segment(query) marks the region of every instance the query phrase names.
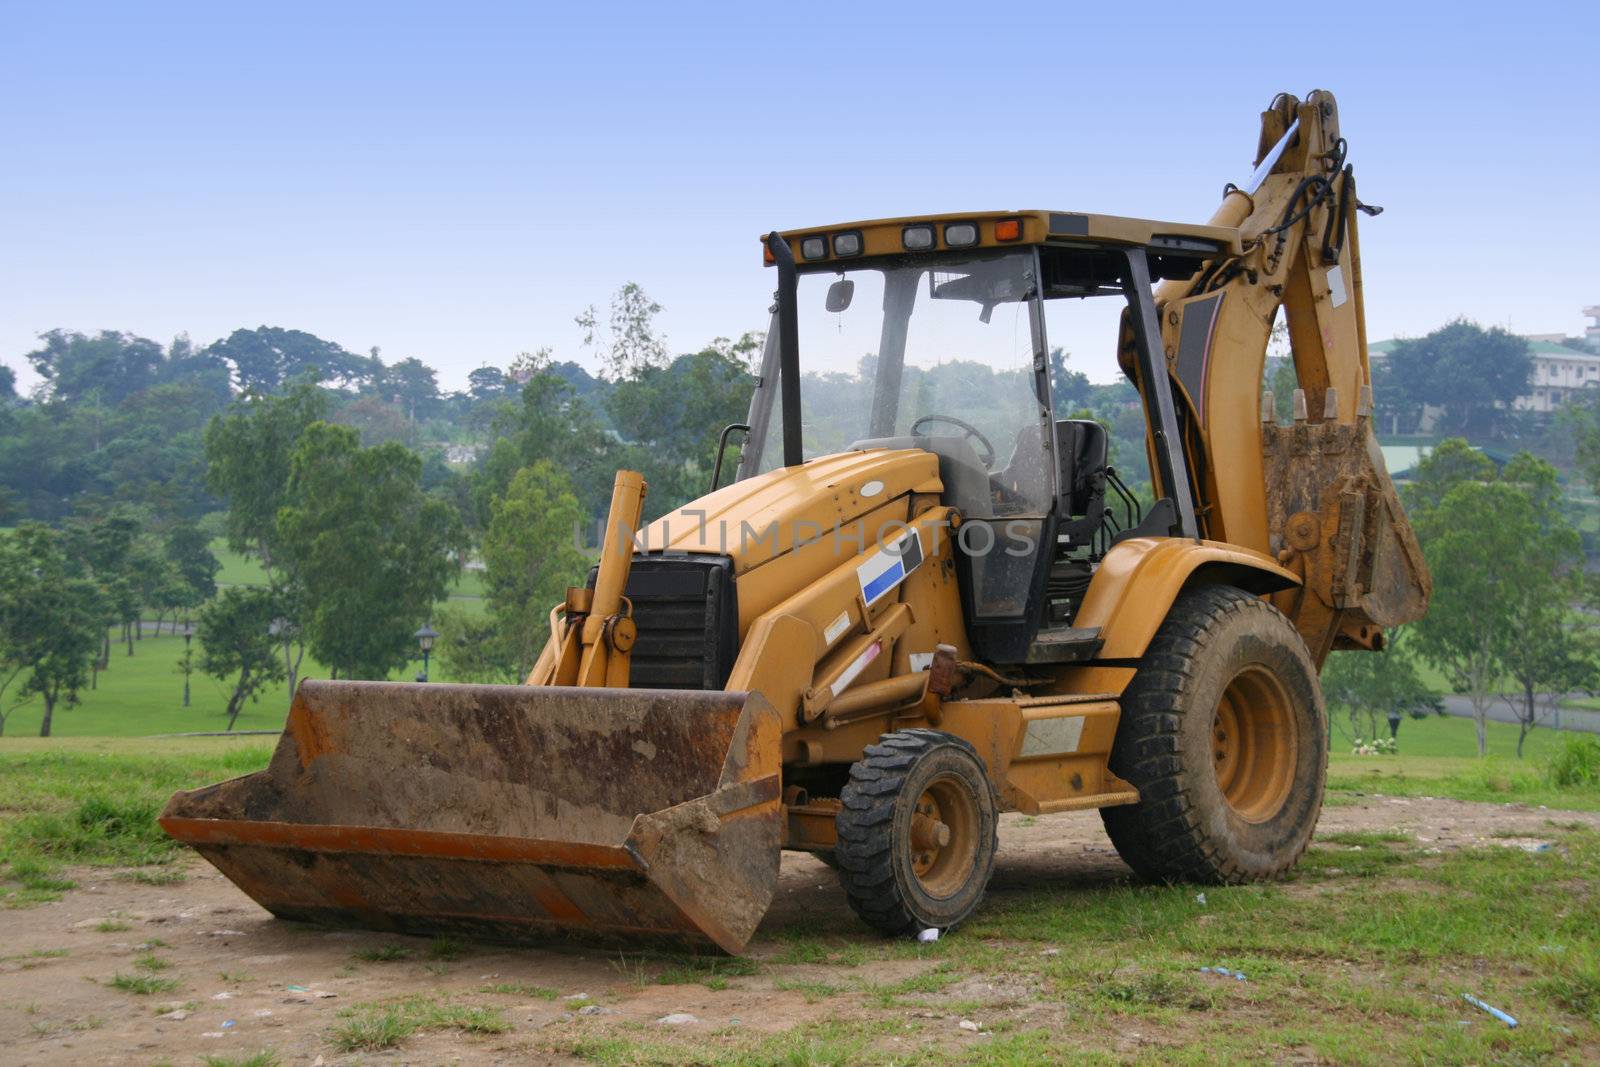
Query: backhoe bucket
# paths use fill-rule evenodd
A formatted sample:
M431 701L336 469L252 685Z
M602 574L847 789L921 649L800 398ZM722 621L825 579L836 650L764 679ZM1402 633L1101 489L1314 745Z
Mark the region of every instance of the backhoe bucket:
M616 938L711 942L731 953L742 950L769 905L777 882L781 837L779 719L767 701L756 693L307 681L298 688L284 733L266 770L172 797L159 821L168 833L193 847L261 905L281 918L400 931L526 940L561 932Z

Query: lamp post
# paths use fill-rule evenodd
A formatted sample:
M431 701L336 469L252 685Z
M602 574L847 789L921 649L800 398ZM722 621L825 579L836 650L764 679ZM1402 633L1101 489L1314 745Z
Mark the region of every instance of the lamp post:
M418 642L423 655L423 669L416 677L417 682L427 682L428 678L430 651L438 634L426 623L414 635Z
M186 708L190 707L191 700L190 685L190 676L192 672L191 645L194 629L192 623L185 621L182 635L185 642L185 650L183 662L184 688L182 706Z

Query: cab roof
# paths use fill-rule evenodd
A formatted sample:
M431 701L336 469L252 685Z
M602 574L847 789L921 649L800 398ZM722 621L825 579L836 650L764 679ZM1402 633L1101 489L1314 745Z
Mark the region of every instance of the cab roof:
M1154 252L1212 258L1220 254L1235 255L1242 253L1240 234L1236 228L1165 222L1115 216L1040 210L956 213L860 221L822 227L782 231L800 268L817 263L913 253L928 254L977 248L1001 248L1014 245L1103 245L1142 246ZM932 229L932 244L907 245L907 231L922 231ZM843 255L837 238L846 236ZM912 238L927 241L926 233L918 233ZM859 241L851 242L847 235L859 235Z

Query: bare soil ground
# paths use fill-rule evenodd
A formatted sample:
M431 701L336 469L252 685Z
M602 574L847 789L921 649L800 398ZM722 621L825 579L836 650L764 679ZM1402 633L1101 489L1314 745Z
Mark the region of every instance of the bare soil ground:
M534 949L479 945L454 946L376 933L328 930L275 921L207 865L189 860L182 884L150 885L123 879L103 867L71 870L78 886L57 903L0 913L0 1062L11 1064L195 1064L213 1056L240 1063L256 1049L271 1049L283 1064L571 1062L572 1035L581 1031L603 1046L607 1035L701 1031L709 1049L730 1033L775 1033L872 1012L865 995L805 996L806 985L831 982L837 970L794 953L794 933L811 927L870 948L882 943L854 923L832 872L810 856L785 854L777 901L750 950L760 969L722 981L657 984L658 973L671 959L627 957L599 948ZM1551 818L1600 829L1600 816L1437 799L1364 796L1325 809L1318 833L1404 831L1424 851L1491 846L1534 847L1549 836ZM1064 894L1086 892L1130 878L1093 815L1032 820L1012 815L1002 822L1002 849L990 899L1050 885ZM450 1029L419 1032L391 1050L341 1053L332 1039L342 1008L418 995L503 1009L510 1031L484 1035ZM908 1060L983 1039L956 1023L975 1003L1017 1019L1057 1009L1031 1000L1028 979L1001 971L961 979L937 994L957 1010L922 1007L901 1014ZM856 988L913 979L936 961L909 957L863 959L849 972ZM115 975L171 980L175 988L142 994L113 986ZM1106 1035L1107 1053L1139 1054L1142 1036L1135 1027ZM674 1028L658 1021L676 1012L696 1021ZM167 965L152 970L151 955Z

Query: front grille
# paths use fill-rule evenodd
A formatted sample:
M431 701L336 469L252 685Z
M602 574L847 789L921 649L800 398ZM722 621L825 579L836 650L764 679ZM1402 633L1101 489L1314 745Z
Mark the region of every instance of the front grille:
M731 558L707 555L637 555L632 559L625 594L631 603L638 636L631 654L630 687L655 689L719 690L724 688L738 650L737 607Z

